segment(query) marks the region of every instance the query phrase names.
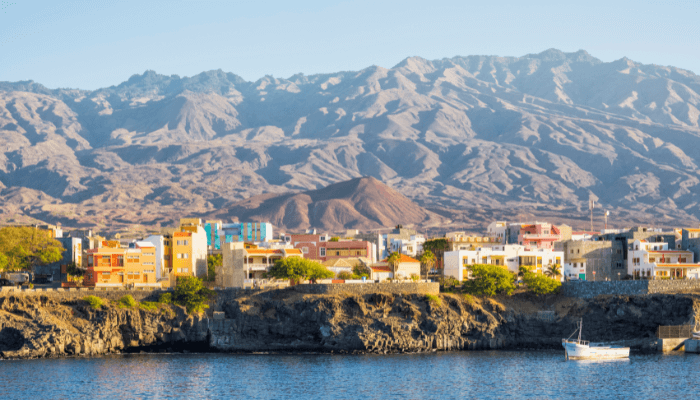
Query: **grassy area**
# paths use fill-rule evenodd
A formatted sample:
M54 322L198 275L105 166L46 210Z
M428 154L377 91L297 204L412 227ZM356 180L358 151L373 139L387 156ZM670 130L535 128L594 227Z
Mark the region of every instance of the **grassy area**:
M441 304L441 300L437 295L427 294L426 295L426 300L431 304L439 307Z
M117 303L119 308L131 308L137 305L138 304L134 298L130 295L125 295L119 299Z
M104 302L101 298L94 296L91 295L86 297L83 300L87 302L93 309L97 310L101 309L104 305Z

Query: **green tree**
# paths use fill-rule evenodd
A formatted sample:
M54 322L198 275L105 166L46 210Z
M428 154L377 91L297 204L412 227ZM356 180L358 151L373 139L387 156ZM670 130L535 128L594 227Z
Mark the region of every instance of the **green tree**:
M400 264L401 257L399 253L397 252L393 252L387 257L386 261L388 265L392 268L392 273L395 280L397 277L397 270Z
M331 237L329 240L329 242L337 242L341 239L338 237Z
M283 259L277 260L267 273L267 276L272 278L290 280L297 282L302 279L314 282L320 279L332 278L334 273L321 264L317 262L299 257L289 257Z
M499 294L511 295L515 288L514 282L515 276L506 269L500 266L480 264L476 264L469 267L474 278L464 282L464 289L468 294L492 296Z
M545 275L546 275L551 278L555 278L561 275L561 269L559 264L551 264L553 265L549 265L545 271Z
M1 253L0 254L0 270L5 270L7 266L9 261L7 256Z
M216 271L216 267L221 267L223 264L223 256L220 254L214 254L207 257L208 274L206 280L211 282L215 280Z
M172 300L174 304L185 306L188 313L200 313L209 306L205 303L214 296L215 292L204 287L202 280L192 276L182 276L177 278L177 283L173 293Z
M536 294L540 295L545 294L556 293L560 290L561 282L557 280L549 278L545 276L533 273L527 273L523 280L529 290Z
M519 268L518 277L524 277L526 274L531 272L532 268L531 266L521 265Z
M450 244L447 238L433 238L435 239L426 240L423 244L423 251L431 251L435 255L436 261L436 265L444 266L444 253L450 249Z
M0 262L0 267L6 270L11 270L31 269L35 266L48 264L60 261L65 250L62 246L60 242L50 236L48 231L29 227L6 227L0 229L0 254L4 256Z
M420 259L421 263L421 265L425 272L426 281L427 280L429 271L434 267L436 260L435 256L433 252L429 250L424 250L424 251Z

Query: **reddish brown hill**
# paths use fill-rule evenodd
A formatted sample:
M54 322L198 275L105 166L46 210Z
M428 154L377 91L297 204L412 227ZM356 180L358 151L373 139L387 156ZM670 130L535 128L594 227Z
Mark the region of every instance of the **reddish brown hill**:
M372 177L363 177L330 185L321 189L299 193L259 195L227 206L215 216L225 220L256 221L268 221L277 227L288 229L304 229L312 227L327 230L354 229L374 229L394 226L398 224L409 225L432 225L445 222L445 218L424 209L393 189Z

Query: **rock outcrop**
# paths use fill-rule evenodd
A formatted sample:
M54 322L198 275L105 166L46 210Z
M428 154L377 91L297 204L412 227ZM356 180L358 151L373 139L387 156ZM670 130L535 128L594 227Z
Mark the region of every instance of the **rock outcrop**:
M505 298L483 299L447 294L431 299L423 295L395 295L379 293L363 295L305 295L283 291L243 292L239 295L212 303L218 310L216 319L205 315L188 315L182 307L161 304L157 309L121 308L112 302L95 311L83 300L57 300L45 295L10 295L0 298L0 355L4 358L32 358L89 355L141 351L299 352L382 353L519 348L559 348L562 338L571 335L580 317L584 322L584 338L593 341L623 340L637 350L650 350L655 342L654 333L659 325L694 324L700 308L699 298L694 295L664 295L600 297L593 300L574 299L561 296L538 297L525 294Z

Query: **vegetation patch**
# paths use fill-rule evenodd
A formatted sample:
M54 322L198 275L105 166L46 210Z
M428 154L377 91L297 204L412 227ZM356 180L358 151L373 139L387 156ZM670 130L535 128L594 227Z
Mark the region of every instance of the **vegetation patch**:
M523 278L524 283L527 285L528 290L536 294L540 295L547 294L558 293L561 287L561 282L555 279L552 279L545 276L532 273L527 273Z
M464 282L463 287L464 292L474 295L485 296L494 296L500 294L511 295L515 289L515 276L506 269L500 266L480 264L475 264L470 267L471 273L474 279L468 280Z
M463 293L462 296L465 302L469 304L474 304L475 302L475 297L472 295L467 293Z
M301 279L315 282L316 280L333 278L335 274L320 263L299 257L290 257L281 260L277 260L267 273L266 276L278 279L299 281Z
M172 293L164 293L159 296L159 303L168 304L172 304Z
M138 304L134 298L130 295L125 295L118 300L118 307L121 308L131 308L137 305Z
M186 308L188 313L201 313L204 309L208 308L207 302L215 296L215 292L203 286L202 280L195 277L179 277L172 298L172 303L178 305L184 306Z
M104 305L104 303L102 299L98 297L91 295L86 297L83 300L87 302L90 306L92 308L96 310L100 310Z
M433 305L437 306L437 307L441 306L441 300L437 295L427 294L426 293L425 299L426 297L426 301Z
M139 304L139 308L140 308L147 311L154 311L158 309L159 307L159 303L155 302L140 302Z

